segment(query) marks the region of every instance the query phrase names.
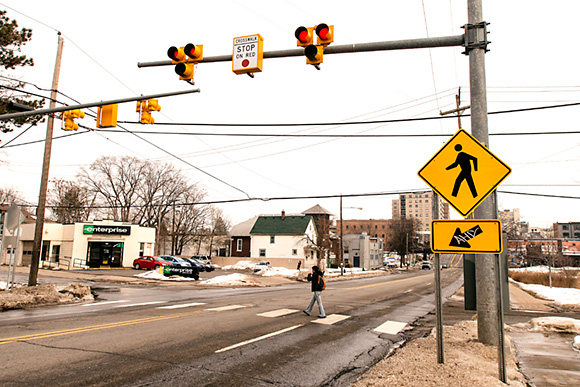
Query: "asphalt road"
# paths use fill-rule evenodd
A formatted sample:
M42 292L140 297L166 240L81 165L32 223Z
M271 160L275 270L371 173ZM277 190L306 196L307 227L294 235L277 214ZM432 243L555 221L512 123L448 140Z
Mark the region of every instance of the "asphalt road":
M433 310L433 271L417 271L409 273L355 280L329 282L322 296L328 319L321 320L301 313L310 300L309 284L303 283L265 288L211 289L180 287L155 287L133 286L103 287L97 303L8 312L2 313L0 347L3 357L0 378L4 386L89 386L258 386L275 385L286 386L347 385L370 366L382 358L409 334L401 328ZM443 296L451 295L462 284L461 269L442 270Z

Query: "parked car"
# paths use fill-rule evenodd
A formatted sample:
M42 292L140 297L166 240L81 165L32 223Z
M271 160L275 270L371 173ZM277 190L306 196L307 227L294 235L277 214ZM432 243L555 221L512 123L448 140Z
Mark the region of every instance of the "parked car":
M206 264L211 264L211 257L207 255L195 255L190 258L196 259Z
M206 264L203 262L199 260L192 258L181 258L183 259L190 263L193 267L197 267L200 272L203 271L209 272L215 270L213 266Z
M262 270L266 270L270 268L270 262L268 261L261 261L257 263L254 268L254 272L258 272Z
M165 260L171 262L173 266L178 267L191 267L191 264L185 260L181 258L169 255L161 255L160 257Z
M423 261L421 265L421 269L424 270L430 270L432 269L431 264L429 261Z
M210 272L215 270L215 267L211 264L211 260L210 262L206 262L200 259L193 257L189 259L192 260L202 265L204 270L207 272Z
M139 269L156 270L162 266L172 266L172 263L161 258L156 256L143 256L138 258L133 261L133 265L134 269L139 270Z
M441 265L441 269L445 269L448 268L448 265L444 263L442 264Z

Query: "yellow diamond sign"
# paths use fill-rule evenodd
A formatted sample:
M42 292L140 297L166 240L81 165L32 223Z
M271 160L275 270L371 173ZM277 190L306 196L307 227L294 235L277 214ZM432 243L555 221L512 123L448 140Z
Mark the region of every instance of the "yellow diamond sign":
M500 254L502 251L502 230L500 220L480 219L473 220L433 220L431 223L431 248L434 253L452 253L475 254Z
M511 172L511 168L504 163L476 139L461 128L418 172L419 177L425 181L432 189L462 215L467 217Z

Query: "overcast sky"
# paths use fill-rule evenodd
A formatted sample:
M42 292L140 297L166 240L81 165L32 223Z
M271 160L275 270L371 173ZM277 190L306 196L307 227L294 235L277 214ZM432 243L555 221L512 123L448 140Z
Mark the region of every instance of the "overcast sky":
M78 1L2 0L0 5L21 27L33 28L33 38L22 51L34 59L35 67L1 73L30 83L26 90L48 96L52 81L59 30L65 37L58 100L68 104L82 103L187 89L193 86L179 80L172 66L139 68L136 63L165 60L168 47L203 43L205 56L232 54L233 38L260 33L264 40L264 51L296 49L295 28L323 23L335 25L335 45L458 35L467 21L467 0L395 1L244 1L240 0L182 1L104 1L82 4ZM154 147L129 133L91 132L53 140L50 178L73 179L81 167L90 165L98 156L129 156L172 163L207 192L207 199L219 201L250 197L267 198L411 191L429 188L416 173L459 128L456 118L398 123L320 126L224 127L181 125L174 126L123 124L128 131L154 131L166 134L139 134L159 147ZM469 62L461 47L326 55L320 71L306 64L303 57L264 59L263 72L251 77L233 74L230 62L198 64L194 80L201 93L160 99L161 111L152 113L157 123L304 124L434 117L455 107L455 96L461 87L461 105L469 105ZM485 54L489 112L572 103L580 100L579 63L575 42L580 1L512 0L483 2L484 21L489 22L490 53ZM498 189L500 209L520 208L522 219L540 228L558 221L580 221L578 199L530 196L540 194L580 197L580 137L578 133L578 106L489 115L490 150L514 170ZM15 146L45 138L46 124L40 124L0 150L0 184L20 189L31 203L37 202L44 146L42 142ZM235 224L262 213L297 213L319 204L339 216L339 198L257 201L219 205ZM345 219L391 218L391 202L397 195L344 198ZM272 137L267 134L312 134L425 135L418 137L382 137L368 138ZM138 121L134 103L119 105L119 121ZM260 137L211 136L202 133L266 134ZM1 147L23 130L1 135ZM95 120L88 116L78 123L95 129ZM56 120L55 137L67 134ZM470 119L464 116L461 124L470 131ZM522 134L575 131L571 134ZM519 196L501 191L525 193Z

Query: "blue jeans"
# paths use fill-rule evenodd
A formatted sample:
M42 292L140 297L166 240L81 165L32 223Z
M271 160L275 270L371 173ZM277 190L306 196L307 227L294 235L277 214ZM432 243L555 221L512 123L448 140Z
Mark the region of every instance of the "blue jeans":
M322 291L315 291L314 293L313 291L313 296L309 305L305 311L309 314L311 314L314 303L317 302L319 313L319 317L323 317L325 316L325 312L322 304L321 295Z

